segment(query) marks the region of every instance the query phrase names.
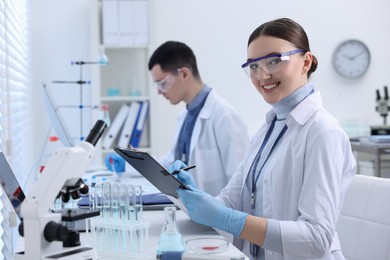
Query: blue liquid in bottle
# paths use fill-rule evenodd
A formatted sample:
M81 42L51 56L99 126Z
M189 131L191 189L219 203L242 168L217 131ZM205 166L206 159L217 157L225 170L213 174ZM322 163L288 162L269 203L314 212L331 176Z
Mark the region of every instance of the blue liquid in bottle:
M176 207L164 207L165 222L160 236L158 247L156 251L157 259L166 260L164 259L175 260L180 260L182 255L185 250L185 246L180 232L177 226L176 221Z

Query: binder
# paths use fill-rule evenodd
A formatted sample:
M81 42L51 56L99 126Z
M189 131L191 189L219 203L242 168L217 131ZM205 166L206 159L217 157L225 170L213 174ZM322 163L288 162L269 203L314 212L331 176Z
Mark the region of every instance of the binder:
M147 101L143 101L141 106L139 114L137 120L136 126L133 131L132 136L130 140L130 144L134 147L138 147L146 121L147 119L149 107L149 103Z
M102 143L102 147L105 149L109 149L112 145L117 136L119 131L124 123L129 111L129 106L125 104L123 104L117 114L103 139Z
M114 16L109 17L113 20L117 20L118 24L118 43L121 45L133 45L134 32L133 31L135 19L134 14L133 1L118 1L118 10L116 15L117 19L113 19Z
M131 137L136 124L137 117L139 113L139 111L141 107L141 103L137 102L132 102L130 105L129 111L125 122L122 129L118 143L118 146L123 147L127 147L130 142Z
M133 5L133 11L132 15L134 20L133 29L133 44L137 46L138 45L144 45L148 44L148 1L132 1Z
M104 44L108 45L113 44L118 44L120 39L119 37L120 35L118 29L118 21L117 19L113 19L113 17L118 17L118 8L119 2L115 1L102 1L102 17L103 23L102 21L103 40Z

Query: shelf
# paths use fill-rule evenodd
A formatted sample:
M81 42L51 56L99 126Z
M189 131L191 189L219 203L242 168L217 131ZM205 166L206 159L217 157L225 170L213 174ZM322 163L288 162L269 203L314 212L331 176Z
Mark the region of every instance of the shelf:
M94 103L99 104L103 104L108 106L108 116L111 124L103 136L103 141L114 122L121 108L125 104L129 106L135 102L148 102L150 110L151 103L150 91L154 91L151 88L148 66L149 54L149 45L148 41L149 37L148 25L149 1L103 1L95 0L95 8L92 9L94 22L91 27L93 32L92 43L92 49L100 54L103 50L108 60L107 65L98 67L93 72L93 80L96 86L93 98ZM151 125L150 118L148 115L146 121L142 121L144 125L138 150L152 152L151 135ZM114 147L118 144L120 136L123 136L122 132L125 121L122 120L122 124L114 126L115 138L109 146ZM98 151L100 156L99 160L104 161L104 156L113 151L112 149L104 149L101 144ZM135 18L139 23L133 23Z
M115 49L122 49L136 50L138 49L143 50L147 50L148 48L148 46L146 45L103 45L106 50Z
M149 91L148 90L149 82L147 65L148 57L148 49L115 48L113 49L106 49L106 54L109 60L107 65L100 68L100 84L101 88L100 92L102 97L112 97L107 94L112 90L117 90L120 94L119 96L129 97L127 96L136 97L136 95L130 95L133 93L137 93L141 96L148 96Z
M145 101L149 100L149 97L147 96L102 96L101 99L101 101L108 102L123 102L140 101Z

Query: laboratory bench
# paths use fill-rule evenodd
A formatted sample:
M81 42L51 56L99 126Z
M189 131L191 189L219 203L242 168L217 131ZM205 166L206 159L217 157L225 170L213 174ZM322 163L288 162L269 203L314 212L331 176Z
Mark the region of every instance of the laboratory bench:
M370 142L363 138L360 140L351 140L351 148L354 154L355 158L357 162L357 174L368 175L379 177L390 178L390 143L380 143Z
M151 208L144 207L142 218L149 226L147 229L147 239L144 239L144 249L141 253L129 252L125 252L115 253L115 250L103 251L95 246L93 236L91 232L80 232L80 237L81 247L90 246L96 250L100 260L114 260L118 259L135 260L156 260L156 251L163 226L165 220L163 206L159 208ZM222 231L218 232L213 228L198 224L191 220L185 212L176 207L176 222L182 236L184 243L190 239L199 238L216 238L225 239L232 242L232 236ZM202 254L190 252L186 250L182 257L183 260L207 259L212 260L224 259L229 260L244 260L249 259L229 241L228 246L226 251L218 253L202 253ZM119 178L121 182L128 182L134 184L141 185L143 192L152 194L159 191L153 186L147 180L139 175ZM16 252L23 251L24 245L24 239L19 237L16 247ZM173 204L168 204L165 206L176 206ZM93 219L86 219L87 223Z

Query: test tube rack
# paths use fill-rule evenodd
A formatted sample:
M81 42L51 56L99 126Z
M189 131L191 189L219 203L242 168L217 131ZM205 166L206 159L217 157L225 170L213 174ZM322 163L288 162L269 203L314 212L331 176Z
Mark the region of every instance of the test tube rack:
M150 259L154 256L153 252L148 251L146 245L146 241L148 241L148 231L150 224L148 221L138 221L133 223L116 221L107 221L99 217L89 219L90 223L90 233L92 244L97 251L99 256L104 259L109 256L112 259Z

